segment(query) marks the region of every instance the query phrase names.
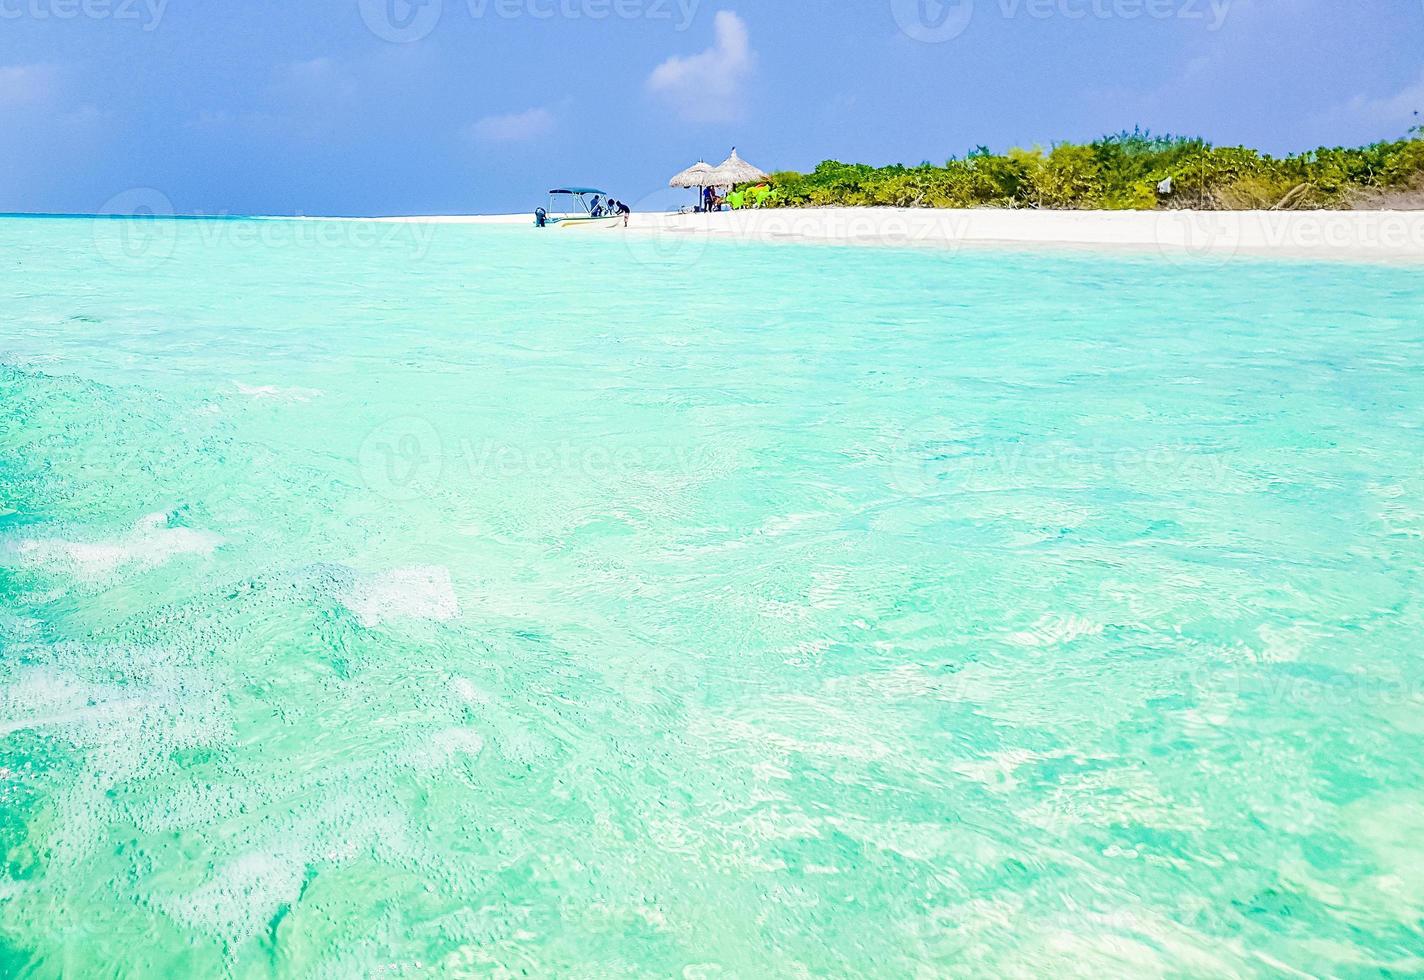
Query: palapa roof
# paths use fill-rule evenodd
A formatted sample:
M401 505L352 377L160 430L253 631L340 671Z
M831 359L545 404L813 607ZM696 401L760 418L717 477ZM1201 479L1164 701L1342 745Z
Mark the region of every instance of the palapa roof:
M729 157L707 175L708 184L731 185L756 182L768 179L768 174L740 158L734 146Z
M707 175L713 172L711 166L704 161L700 161L671 178L669 182L669 187L684 188L703 187L712 185L712 181L707 179Z

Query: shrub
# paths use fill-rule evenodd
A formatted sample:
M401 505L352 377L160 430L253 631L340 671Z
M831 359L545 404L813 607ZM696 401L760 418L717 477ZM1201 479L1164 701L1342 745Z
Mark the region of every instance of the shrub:
M1324 148L1278 159L1245 147L1214 147L1200 139L1154 135L1140 129L1105 136L1089 144L1058 143L1051 150L1014 148L997 155L982 146L940 165L874 167L827 160L810 173L783 172L772 175L776 206L865 205L908 207L1013 207L1144 209L1159 207L1217 208L1338 207L1378 199L1383 192L1424 186L1424 128L1416 128L1408 138L1359 148ZM1158 185L1170 177L1171 193L1159 196Z

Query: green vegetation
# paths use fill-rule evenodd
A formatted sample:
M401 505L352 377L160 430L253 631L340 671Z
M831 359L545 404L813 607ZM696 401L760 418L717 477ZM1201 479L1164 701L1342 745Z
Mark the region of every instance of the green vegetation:
M1424 126L1405 139L1352 149L1330 147L1278 159L1244 147L1215 147L1200 139L1152 135L1138 129L1105 137L1088 144L1061 143L1050 149L1013 149L998 155L982 147L961 158L937 165L873 167L827 160L810 173L782 172L772 175L776 191L767 204L778 206L1006 207L1011 208L1107 209L1201 208L1206 209L1294 209L1372 207L1424 207ZM1170 179L1170 192L1159 192L1159 184Z

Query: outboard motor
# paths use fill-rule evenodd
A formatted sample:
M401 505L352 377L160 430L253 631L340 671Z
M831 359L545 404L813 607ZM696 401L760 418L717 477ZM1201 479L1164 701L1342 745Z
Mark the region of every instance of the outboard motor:
M545 208L541 207L535 209L534 215L536 227L541 228L546 227L547 219L547 212Z

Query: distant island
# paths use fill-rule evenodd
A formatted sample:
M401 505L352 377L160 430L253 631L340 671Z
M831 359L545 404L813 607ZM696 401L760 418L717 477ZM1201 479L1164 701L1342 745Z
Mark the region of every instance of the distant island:
M1424 127L1416 127L1406 138L1358 148L1328 148L1277 158L1246 147L1216 147L1201 139L1125 131L1086 144L1060 143L1048 150L1015 148L998 155L983 147L940 165L874 167L827 160L807 174L785 171L771 175L774 192L765 204L784 207L865 206L944 208L1021 208L1123 210L1192 209L1203 210L1424 209Z

